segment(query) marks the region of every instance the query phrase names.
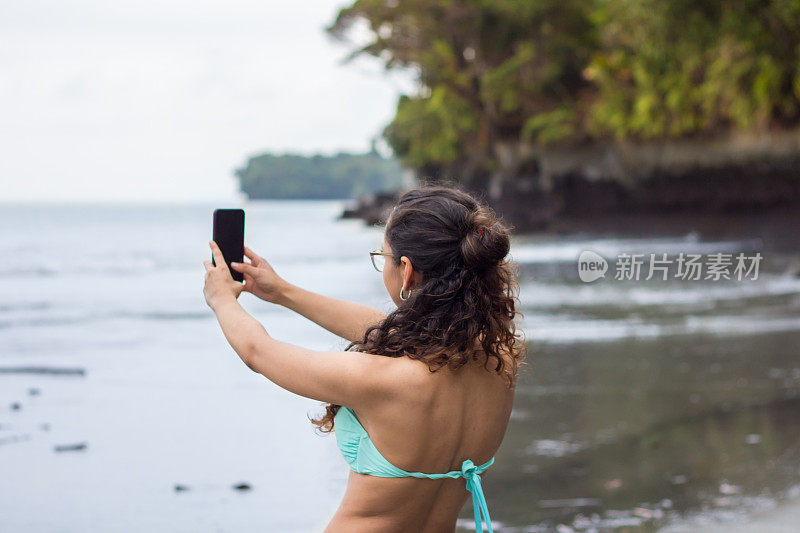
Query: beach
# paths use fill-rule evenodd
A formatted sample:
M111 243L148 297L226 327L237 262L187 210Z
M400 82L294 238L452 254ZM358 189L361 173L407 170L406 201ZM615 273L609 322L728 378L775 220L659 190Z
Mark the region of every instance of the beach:
M701 533L795 533L800 523L800 499L795 499L777 504L773 508L737 517L729 517L727 521L713 524L709 524L705 521L686 524L678 524L661 529L659 533L688 533L692 532Z
M319 436L307 418L322 413L322 404L286 392L247 368L229 346L201 295L213 209L230 205L126 205L12 206L0 211L2 227L22 227L1 239L0 295L0 515L7 531L232 531L321 531L340 503L349 471L331 436ZM520 266L520 326L529 345L528 364L523 367L507 435L482 483L496 531L575 531L676 532L690 526L735 531L730 521L753 515L753 525L740 525L741 531L771 531L796 519L800 431L800 280L788 269L798 250L793 234L770 240L765 231L722 231L716 226L695 231L637 235L617 229L559 235L514 235L511 256ZM246 243L289 281L310 290L391 310L391 301L367 253L381 245L382 229L339 218L344 201L263 201L246 203ZM757 281L615 281L611 269L605 279L583 284L576 276L576 258L586 248L607 257L633 252L762 253L766 258ZM275 338L319 350L342 350L347 343L293 312L242 294L241 303ZM470 531L473 509L465 505L457 530Z

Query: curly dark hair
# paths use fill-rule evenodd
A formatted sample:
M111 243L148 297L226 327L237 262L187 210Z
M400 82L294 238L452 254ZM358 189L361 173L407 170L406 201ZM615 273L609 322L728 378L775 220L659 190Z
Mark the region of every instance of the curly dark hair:
M446 366L454 370L466 365L470 358L479 362L477 343L482 347L485 370L506 376L509 389L515 385L519 366L524 362L526 351L523 335L516 332L515 316L521 313L514 308L518 299L517 264L506 260L510 250L510 228L473 195L456 187L437 184L418 187L403 193L386 221L385 237L390 246L394 263L400 265L402 256L408 256L415 270L422 273L422 283L414 288L410 297L380 323L370 326L360 341L351 343L344 349L391 357L407 357L424 362L432 373ZM312 423L325 433L333 431L333 419L341 406L328 403L322 419L311 419Z

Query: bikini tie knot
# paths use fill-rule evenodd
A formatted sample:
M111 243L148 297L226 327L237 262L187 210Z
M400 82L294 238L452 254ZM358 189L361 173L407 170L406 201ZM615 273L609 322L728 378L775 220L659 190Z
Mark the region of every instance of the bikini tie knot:
M472 494L473 508L476 527L476 532L484 533L484 521L489 533L493 533L487 505L481 485L481 479L477 468L472 461L468 459L462 463L461 475L466 479L466 488Z
M462 476L466 479L470 479L477 473L477 468L471 460L467 459L462 464Z

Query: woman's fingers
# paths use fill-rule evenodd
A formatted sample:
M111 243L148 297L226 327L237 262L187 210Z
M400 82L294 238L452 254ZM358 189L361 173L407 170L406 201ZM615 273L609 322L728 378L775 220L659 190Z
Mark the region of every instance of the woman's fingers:
M215 263L217 267L223 266L227 271L227 265L223 255L217 244L213 240L208 242L209 243Z
M255 276L258 271L257 267L251 265L253 264L232 262L231 267L238 272L251 276Z
M245 255L250 259L253 264L257 266L262 260L262 258L245 245L244 249Z
M244 280L245 282L243 290L252 293L253 289L255 285L255 281L253 277L247 273L243 274Z

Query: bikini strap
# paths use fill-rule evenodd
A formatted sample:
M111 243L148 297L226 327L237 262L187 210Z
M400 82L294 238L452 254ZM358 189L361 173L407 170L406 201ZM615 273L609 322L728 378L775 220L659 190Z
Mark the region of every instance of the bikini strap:
M484 519L489 533L493 533L488 509L482 488L480 475L478 469L471 460L467 459L462 463L461 476L465 478L467 490L472 494L472 498L476 529L476 532L484 533L483 523ZM493 462L493 458L484 466L488 467Z

